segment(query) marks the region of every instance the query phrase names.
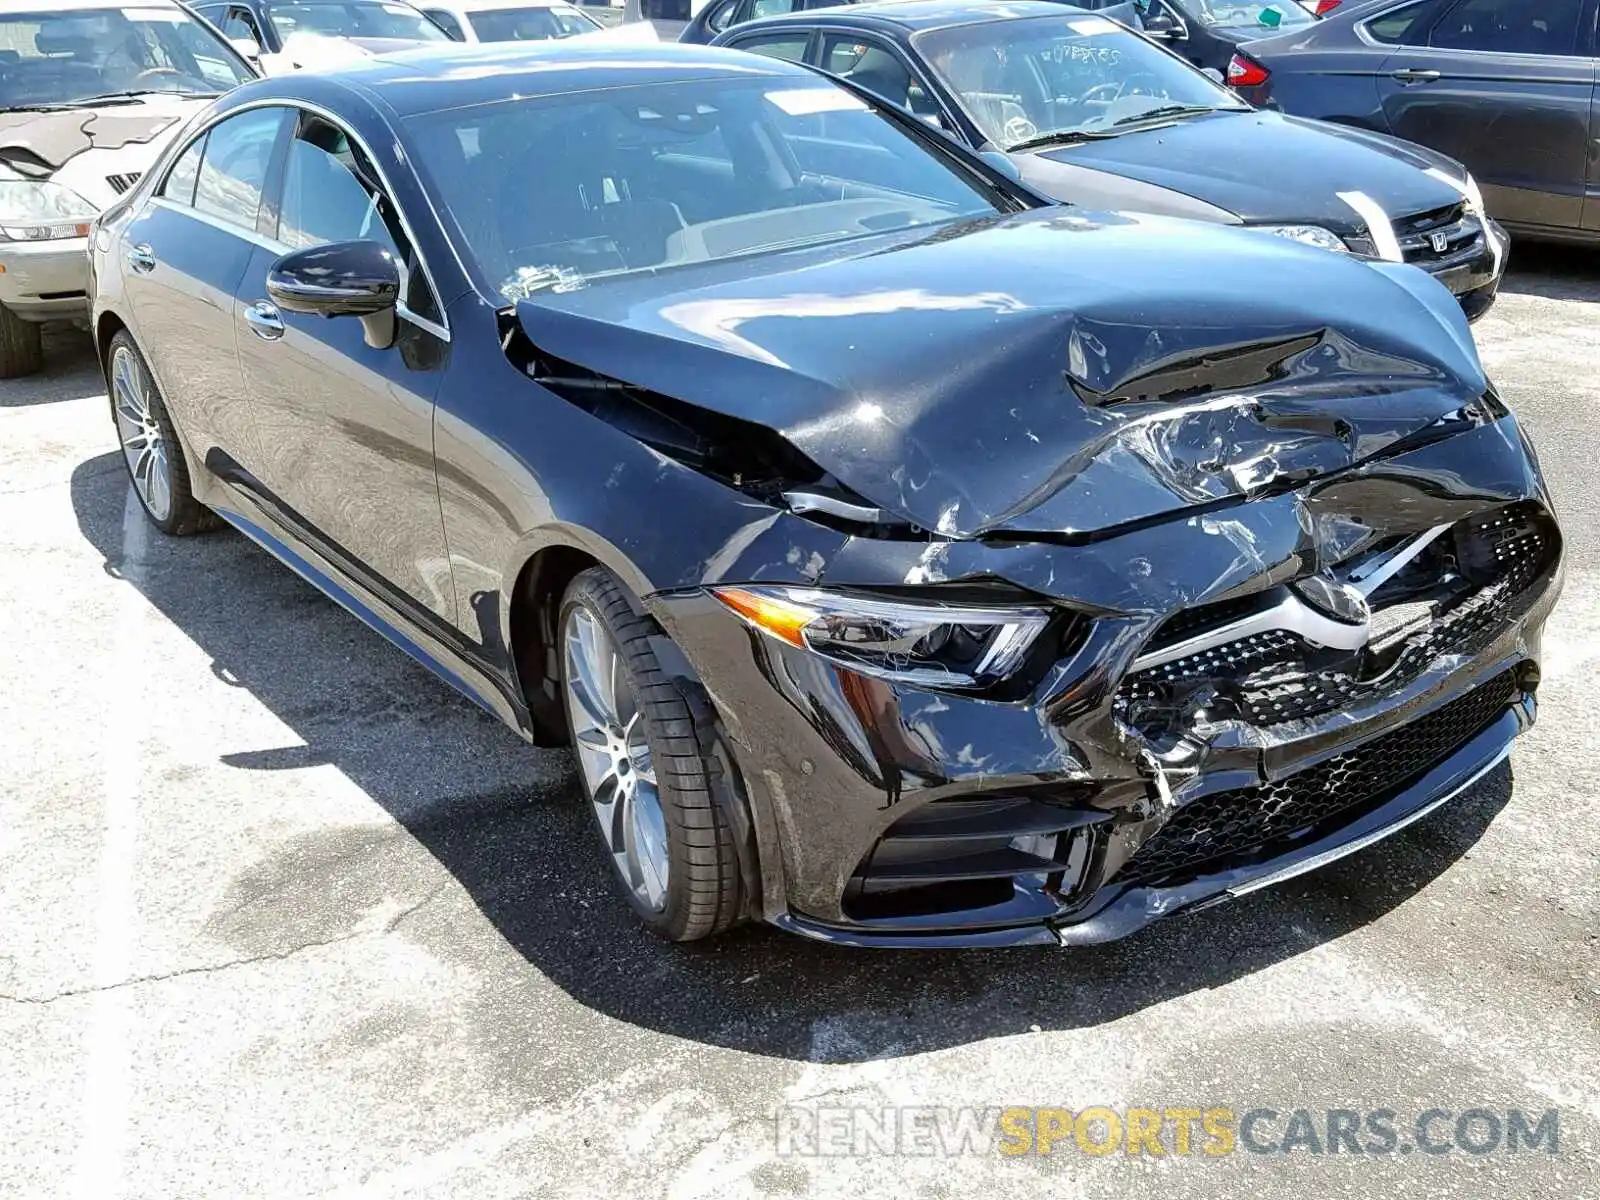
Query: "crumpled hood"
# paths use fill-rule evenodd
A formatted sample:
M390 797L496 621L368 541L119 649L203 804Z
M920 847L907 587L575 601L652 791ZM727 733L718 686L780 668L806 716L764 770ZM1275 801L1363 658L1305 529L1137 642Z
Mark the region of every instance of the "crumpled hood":
M1431 166L1458 178L1462 170L1444 156L1376 134L1262 111L1185 119L1166 126L1038 152L1038 160L1104 171L1191 196L1234 214L1247 223L1314 223L1348 235L1364 227L1365 222L1338 193L1361 190L1393 216L1409 216L1461 203L1461 189L1425 173ZM1056 196L1047 166L1042 166L1039 184ZM1071 200L1070 191L1058 197Z
M126 107L70 109L46 112L0 112L0 162L25 178L47 178L73 157L91 149L117 149L132 143L149 143L183 119L184 112L139 105Z
M152 164L169 141L199 112L213 102L208 98L188 98L172 95L153 95L134 104L43 112L0 112L0 178L53 179L102 209L109 205Z
M1003 532L1084 535L1196 506L1254 495L1339 470L1410 439L1469 422L1487 384L1459 307L1441 286L1414 268L1377 266L1265 235L1165 218L1109 216L1047 209L952 227L612 281L520 302L517 313L526 336L543 352L626 383L775 429L811 460L882 509L953 538Z

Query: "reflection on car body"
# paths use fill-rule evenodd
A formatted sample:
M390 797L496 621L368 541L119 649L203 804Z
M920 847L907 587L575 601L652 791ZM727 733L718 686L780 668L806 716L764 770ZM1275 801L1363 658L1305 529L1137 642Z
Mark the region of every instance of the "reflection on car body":
M1054 207L915 119L792 65L696 47L463 47L257 82L226 100L95 231L96 327L130 475L151 520L177 534L226 518L530 740L573 743L601 845L633 910L660 935L689 940L755 917L822 939L882 945L1076 943L1120 936L1164 915L1273 882L1358 848L1445 802L1496 762L1534 715L1540 630L1560 586L1561 542L1529 444L1485 377L1459 307L1421 273L1218 226Z

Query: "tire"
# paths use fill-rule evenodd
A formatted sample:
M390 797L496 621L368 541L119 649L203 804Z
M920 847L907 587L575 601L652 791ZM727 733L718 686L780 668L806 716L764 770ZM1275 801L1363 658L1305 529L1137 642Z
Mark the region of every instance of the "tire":
M612 573L598 566L578 574L565 593L558 623L562 690L584 790L615 876L639 918L656 934L670 941L691 941L721 933L736 922L742 909L742 884L734 835L713 791L723 769L705 747L690 704L662 670L651 641L665 635ZM615 820L619 812L639 814L640 828L649 827L646 770L652 778L665 837L666 880L658 898L651 895L649 870L634 870L614 833L629 822ZM598 628L614 648L611 751L597 749L591 726L603 705L584 702L585 659L580 647L584 631ZM633 800L617 795L629 768L617 765L611 769L615 788L596 784L596 770L607 762L632 762ZM608 789L614 798L606 805L598 795ZM638 753L647 746L649 762L643 765ZM636 724L628 723L629 705L637 715ZM647 836L634 841L652 844Z
M194 498L181 442L156 382L130 334L124 329L111 338L106 360L107 385L114 427L134 491L149 520L162 532L171 536L186 536L217 528L220 519Z
M43 358L41 326L22 319L0 304L0 379L17 378L35 373L42 368Z

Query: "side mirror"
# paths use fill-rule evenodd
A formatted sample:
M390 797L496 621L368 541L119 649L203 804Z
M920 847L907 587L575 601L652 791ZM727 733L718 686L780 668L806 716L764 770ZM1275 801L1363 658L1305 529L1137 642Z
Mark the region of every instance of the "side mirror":
M1188 40L1187 31L1182 22L1166 14L1154 14L1144 19L1144 31L1147 36L1159 40L1177 42Z
M261 58L261 47L254 38L246 35L231 37L228 40L237 53L248 61L255 62Z
M309 247L284 254L269 269L265 287L272 302L283 312L327 317L354 316L361 318L367 345L384 350L395 341L396 306L399 301L401 270L390 249L373 241L351 241Z
M1201 73L1218 84L1226 85L1226 80L1224 75L1219 69L1212 67L1202 68Z

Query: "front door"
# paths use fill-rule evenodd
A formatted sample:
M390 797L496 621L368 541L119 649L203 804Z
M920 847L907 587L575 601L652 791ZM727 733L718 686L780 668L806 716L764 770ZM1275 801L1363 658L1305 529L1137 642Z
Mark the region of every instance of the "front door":
M139 342L149 350L151 368L191 450L202 460L219 442L242 448L253 442L248 410L241 402L242 384L233 331L233 296L257 248L262 191L288 110L272 107L238 112L192 140L157 186L157 198L129 223L122 236L123 275Z
M433 402L449 347L435 295L369 159L347 132L312 114L302 113L285 154L271 243L256 250L237 292L234 327L248 399L266 436L259 463L241 483L296 534L368 587L403 607L406 600L449 622L455 619L455 598L439 507L432 438ZM386 245L409 270L395 344L381 349L368 345L357 318L327 319L278 311L266 295L266 274L279 256L293 249L348 240L373 240Z
M1480 181L1491 214L1524 227L1577 228L1582 218L1589 162L1589 125L1596 74L1588 46L1593 13L1587 0L1458 0L1442 6L1430 22L1418 22L1383 66L1377 81L1389 126L1397 136L1437 149L1463 162Z

